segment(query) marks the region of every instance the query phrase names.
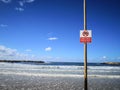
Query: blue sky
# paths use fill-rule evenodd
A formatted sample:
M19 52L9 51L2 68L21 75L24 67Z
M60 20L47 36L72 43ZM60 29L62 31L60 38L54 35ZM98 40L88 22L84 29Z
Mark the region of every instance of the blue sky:
M57 61L82 62L83 62L83 43L78 42L80 38L79 34L80 30L83 30L83 0L0 0L0 59L17 59L32 60ZM120 5L119 6L120 1L118 0L87 0L87 28L88 30L92 30L92 43L88 44L88 62L93 62L116 61L120 61L120 42L119 38L120 30L120 9L119 11Z

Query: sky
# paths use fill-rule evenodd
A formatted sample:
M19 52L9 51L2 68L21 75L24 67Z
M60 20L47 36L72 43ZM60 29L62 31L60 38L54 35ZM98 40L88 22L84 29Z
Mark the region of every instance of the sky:
M65 62L83 62L83 55L84 57L83 50L84 44L80 42L80 30L83 30L83 0L0 0L0 60L40 60L44 61ZM120 62L120 36L119 38L120 30L120 0L87 0L87 30L92 30L92 42L88 44L88 62L104 62L109 61Z

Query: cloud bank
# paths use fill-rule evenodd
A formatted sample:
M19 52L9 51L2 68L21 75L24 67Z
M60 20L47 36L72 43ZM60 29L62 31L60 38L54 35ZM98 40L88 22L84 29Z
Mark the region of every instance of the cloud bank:
M35 59L34 55L30 55L22 53L20 53L16 50L18 49L13 49L6 47L2 45L0 45L0 60L34 60ZM30 50L29 49L29 51L30 51Z
M17 11L21 11L19 12L24 11L24 8L25 4L29 4L34 2L36 0L0 0L0 2L2 2L6 4L11 3L14 1L15 4L16 2L15 9Z

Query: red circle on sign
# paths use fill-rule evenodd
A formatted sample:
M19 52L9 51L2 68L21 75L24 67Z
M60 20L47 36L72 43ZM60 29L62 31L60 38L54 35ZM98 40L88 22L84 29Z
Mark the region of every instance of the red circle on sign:
M82 35L86 37L90 34L89 33L86 29L85 31L83 31Z

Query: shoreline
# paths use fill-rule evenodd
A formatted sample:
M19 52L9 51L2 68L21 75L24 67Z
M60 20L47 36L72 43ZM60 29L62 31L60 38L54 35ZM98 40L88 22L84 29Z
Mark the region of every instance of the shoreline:
M31 60L0 60L0 64L1 62L8 63L17 63L30 64L37 64L50 65L71 65L80 66L84 66L84 63L82 62L49 62L34 60L35 61ZM120 62L105 62L99 63L101 62L97 63L93 63L95 62L91 63L91 62L87 64L89 65L87 66L96 66L94 65L99 66L105 66L103 65L110 66L120 66Z

